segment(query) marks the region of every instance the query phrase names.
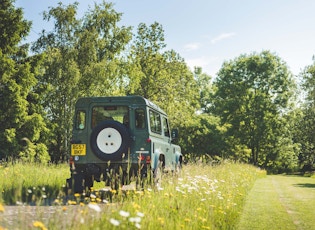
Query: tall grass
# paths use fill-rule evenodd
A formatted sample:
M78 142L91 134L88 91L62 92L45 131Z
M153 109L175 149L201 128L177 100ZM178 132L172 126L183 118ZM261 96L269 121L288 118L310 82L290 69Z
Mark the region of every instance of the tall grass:
M1 192L0 197L0 202L7 204L32 203L37 202L41 202L46 200L47 202L51 199L56 198L62 190L62 188L65 184L66 178L70 178L70 173L68 165L64 164L60 165L52 165L48 166L37 163L28 164L24 163L16 163L14 164L0 165L0 188Z
M44 218L45 211L38 215L37 222L33 222L33 226L44 229L138 229L234 229L237 225L247 192L249 191L256 179L265 176L266 173L250 165L229 163L224 163L214 167L204 164L189 164L183 167L179 175L174 176L170 174L165 174L161 183L157 186L145 186L142 190L98 191L92 193L90 197L84 198L77 194L71 202L70 200L66 206L60 203L56 206L54 214L50 214L49 220ZM57 180L52 187L57 186L62 186L63 180L69 176L69 173L60 166L58 174L53 176ZM1 168L1 173L8 171L12 172L17 170ZM54 167L45 169L55 171L57 166ZM5 189L9 186L6 182ZM19 190L20 186L14 186ZM32 186L31 180L29 186ZM45 174L41 174L43 178Z

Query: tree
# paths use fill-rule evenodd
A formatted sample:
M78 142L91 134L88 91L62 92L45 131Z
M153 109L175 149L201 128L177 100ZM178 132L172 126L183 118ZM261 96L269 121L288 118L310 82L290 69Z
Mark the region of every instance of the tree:
M315 130L314 126L315 124L315 83L315 59L313 64L306 67L300 76L302 80L302 88L305 94L305 100L303 106L297 115L295 127L296 128L295 135L296 142L301 144L301 150L299 156L300 165L304 171L309 170L313 170L315 167L315 138L314 134Z
M209 109L211 101L211 96L214 91L214 89L211 83L211 81L212 77L202 72L202 68L200 67L195 67L194 72L194 77L196 81L198 89L199 89L199 95L200 101L199 103L201 108L201 112L205 112L207 113Z
M164 31L162 26L156 22L149 26L142 23L138 26L138 31L130 52L129 61L129 70L128 75L129 77L128 94L136 94L141 95L153 101L162 107L169 115L173 125L178 126L183 125L189 119L190 119L198 107L198 93L197 86L192 73L187 66L183 58L173 50L163 51L166 46L164 42Z
M69 143L71 136L73 112L75 102L79 96L94 96L124 94L124 88L120 86L124 80L124 74L121 68L121 53L131 37L130 32L130 28L118 27L117 24L120 19L121 15L112 9L112 4L104 2L99 4L95 4L93 9L89 9L82 19L76 19L78 3L70 4L66 6L61 3L56 7L50 7L49 11L44 13L44 20L54 20L54 27L52 31L47 32L44 30L38 40L33 46L33 51L40 53L45 54L45 70L43 75L39 76L39 85L44 89L43 104L47 113L47 118L51 132L51 141L50 150L53 154L54 161L61 161L65 160L69 151Z
M75 34L79 26L79 22L75 17L76 15L77 3L64 7L60 2L58 7L51 7L49 11L44 13L44 19L48 21L55 18L54 30L50 32L43 31L39 39L33 46L33 51L42 52L45 56L45 70L42 76L38 76L39 82L45 89L43 96L42 102L47 112L47 119L51 131L50 136L50 150L54 161L64 160L68 150L68 142L71 136L71 129L74 104L78 96L78 85L80 74L76 59L77 51L73 48L76 41Z
M256 165L267 167L269 162L268 155L273 148L272 152L273 157L281 152L274 149L284 148L284 143L280 141L283 136L284 120L281 118L288 112L290 99L293 95L294 83L292 76L287 68L286 64L278 57L268 51L264 51L260 54L242 55L234 60L224 63L214 84L217 89L214 95L213 104L211 110L220 117L223 124L231 124L227 134L238 139L240 144L248 147L251 151L251 162Z
M34 154L47 155L44 144L40 142L40 134L45 131L46 127L40 112L40 108L36 109L34 105L30 99L38 97L36 93L32 91L37 82L35 77L41 59L37 57L32 58L28 57L28 45L19 45L22 40L27 36L30 30L31 23L23 19L23 13L21 8L14 8L12 0L5 0L1 2L0 11L0 77L1 75L0 84L0 139L1 147L0 158L9 157L16 158L20 155L25 155L28 149L23 146L23 139L29 140L32 144ZM41 150L36 147L41 145Z
M82 20L82 26L77 34L78 40L75 49L78 50L77 62L82 76L80 82L81 95L86 96L117 95L124 95L126 82L125 81L126 72L124 66L125 64L123 51L125 50L126 46L132 37L131 31L131 27L119 26L117 25L121 18L122 14L115 11L112 3L103 2L99 5L95 4L93 9L89 9Z

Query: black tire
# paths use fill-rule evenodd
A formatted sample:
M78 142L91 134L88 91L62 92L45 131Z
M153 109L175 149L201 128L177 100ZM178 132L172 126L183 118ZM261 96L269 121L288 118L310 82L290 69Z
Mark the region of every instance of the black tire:
M114 161L121 160L123 153L127 154L128 147L130 146L130 137L127 128L122 124L116 121L111 120L107 120L102 122L94 128L91 134L90 140L91 148L94 154L100 159L105 161L109 160Z
M93 187L94 181L92 176L85 176L84 183L85 188L87 188L89 190Z

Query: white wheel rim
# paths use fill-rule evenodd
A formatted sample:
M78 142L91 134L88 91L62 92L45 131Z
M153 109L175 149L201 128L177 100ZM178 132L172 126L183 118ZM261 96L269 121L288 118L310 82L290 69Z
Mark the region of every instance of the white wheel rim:
M121 135L116 129L112 128L106 128L99 132L98 136L97 134L96 143L98 147L103 153L108 154L112 154L114 153L121 147L122 143L122 139Z

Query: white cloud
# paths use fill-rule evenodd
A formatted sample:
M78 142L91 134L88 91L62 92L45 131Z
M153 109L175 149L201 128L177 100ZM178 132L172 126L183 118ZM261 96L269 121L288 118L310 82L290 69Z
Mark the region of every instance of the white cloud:
M186 51L190 51L197 50L201 47L201 44L196 42L197 43L189 43L184 46L184 50Z
M222 40L227 39L231 37L235 36L235 33L223 33L216 37L211 40L211 43L214 44Z

